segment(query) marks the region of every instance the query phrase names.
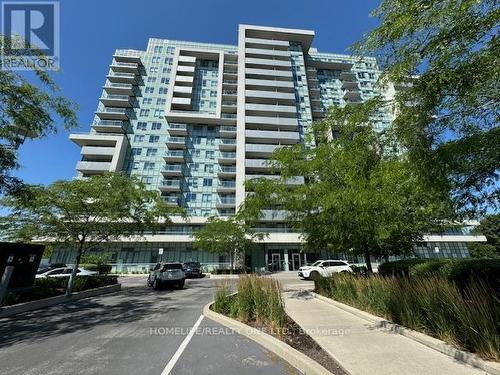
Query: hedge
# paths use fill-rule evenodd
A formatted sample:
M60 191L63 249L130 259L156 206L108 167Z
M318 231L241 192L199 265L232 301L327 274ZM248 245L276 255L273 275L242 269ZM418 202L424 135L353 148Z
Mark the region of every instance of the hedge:
M500 259L470 259L416 259L387 262L380 265L378 269L380 275L385 276L410 277L433 276L441 276L453 282L463 290L471 280L479 280L489 285L500 294Z
M112 266L108 264L81 264L80 267L86 270L91 271L95 271L100 273L98 274L106 274L110 272L112 268Z

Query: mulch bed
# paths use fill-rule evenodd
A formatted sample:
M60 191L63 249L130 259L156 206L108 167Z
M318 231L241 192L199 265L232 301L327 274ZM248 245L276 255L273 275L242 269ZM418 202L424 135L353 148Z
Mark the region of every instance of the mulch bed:
M288 321L285 329L281 332L264 325L260 325L255 322L248 322L246 324L273 336L289 345L323 366L327 370L336 375L348 375L335 360L314 341L295 321L288 317Z

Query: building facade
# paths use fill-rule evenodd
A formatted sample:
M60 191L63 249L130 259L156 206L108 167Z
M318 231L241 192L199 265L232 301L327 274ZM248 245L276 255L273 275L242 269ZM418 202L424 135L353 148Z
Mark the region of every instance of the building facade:
M168 204L185 208L190 217L189 223L180 218L157 234L110 244L107 249L112 255L113 262L131 268L156 262L159 258L159 249L163 249L162 260L196 260L209 265L224 263L224 258L193 249L191 234L203 225L210 216L228 217L235 214L245 197L245 181L256 177L275 178L266 162L277 147L306 142L306 134L313 121L321 119L329 106L361 102L377 95L392 96L395 87L383 89L376 84L380 73L375 58L355 59L346 55L317 52L312 46L314 31L239 25L237 46L156 39L150 39L146 50L115 50L90 132L86 134L71 134L70 139L81 147L81 158L76 167L79 178L109 171L120 171L137 176L151 189L157 189ZM244 260L248 267L262 269L272 265L287 269L296 269L305 262L319 257L342 256L337 254L300 254L301 237L287 226L282 211L266 211L259 226L270 235ZM466 242L479 239L464 232L452 235L428 237L432 249L416 249L427 256L468 256ZM383 129L392 122L392 112L382 109L373 121L377 129ZM53 260L70 262L69 252L55 251ZM288 180L291 185L304 183L302 178Z

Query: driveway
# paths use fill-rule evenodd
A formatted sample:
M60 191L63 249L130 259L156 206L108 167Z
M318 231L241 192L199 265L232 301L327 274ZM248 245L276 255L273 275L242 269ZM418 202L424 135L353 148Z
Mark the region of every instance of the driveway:
M53 375L80 374L234 374L297 374L296 370L254 342L233 332L201 315L203 306L214 298L215 282L208 279L187 280L185 289L156 291L145 286L145 277L121 277L123 291L112 294L78 301L18 315L13 318L0 319L0 371L1 375L16 374L49 374ZM194 325L198 327L190 333Z

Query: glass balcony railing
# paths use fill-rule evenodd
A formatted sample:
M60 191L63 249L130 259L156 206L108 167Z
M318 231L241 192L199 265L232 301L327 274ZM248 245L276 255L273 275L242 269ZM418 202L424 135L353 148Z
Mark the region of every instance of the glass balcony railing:
M182 172L182 165L177 165L173 164L175 165L166 165L163 170L169 172Z
M234 139L220 139L220 143L226 145L236 145L236 140Z
M105 126L123 126L123 121L111 120L101 120L97 122L96 125Z
M236 114L222 113L221 116L223 118L229 118L233 119L234 117L234 120L237 116Z
M131 78L131 79L135 78L135 74L131 73L113 72L113 73L109 75L111 76L125 78Z
M233 197L224 197L219 199L219 203L224 204L235 204L235 198Z
M236 182L234 181L220 181L219 184L220 187L229 188L235 188L236 186Z
M106 89L107 88L119 88L128 89L132 89L132 84L122 83L111 83L109 82L105 84Z
M220 154L220 158L231 159L235 159L236 157L236 153L234 152L221 152Z
M170 137L168 138L167 139L167 143L185 143L185 137Z
M167 151L165 154L166 157L182 157L184 156L184 152L183 151L173 150L169 150L171 151Z
M227 106L236 106L237 104L237 102L235 101L222 101L222 105Z
M118 100L122 100L127 101L129 100L129 96L127 95L107 95L105 94L101 96L101 99Z
M236 173L236 167L230 166L221 166L220 169L221 172L230 173Z
M237 127L235 126L220 126L219 129L220 132L235 132L237 131Z
M187 125L185 124L173 123L169 123L168 128L173 129L185 130L187 129Z
M162 186L171 187L180 187L180 181L178 180L163 180L161 184Z
M238 81L236 80L231 80L227 79L222 81L224 82L222 83L227 84L237 84Z
M138 66L138 64L137 63L133 63L121 62L113 61L112 66L122 67L133 68L137 68Z
M101 109L97 112L108 113L125 114L126 114L126 109L124 108L106 107L105 107Z
M237 90L223 90L223 95L237 95Z
M178 197L174 197L164 196L162 197L165 202L171 204L178 204L179 199Z

